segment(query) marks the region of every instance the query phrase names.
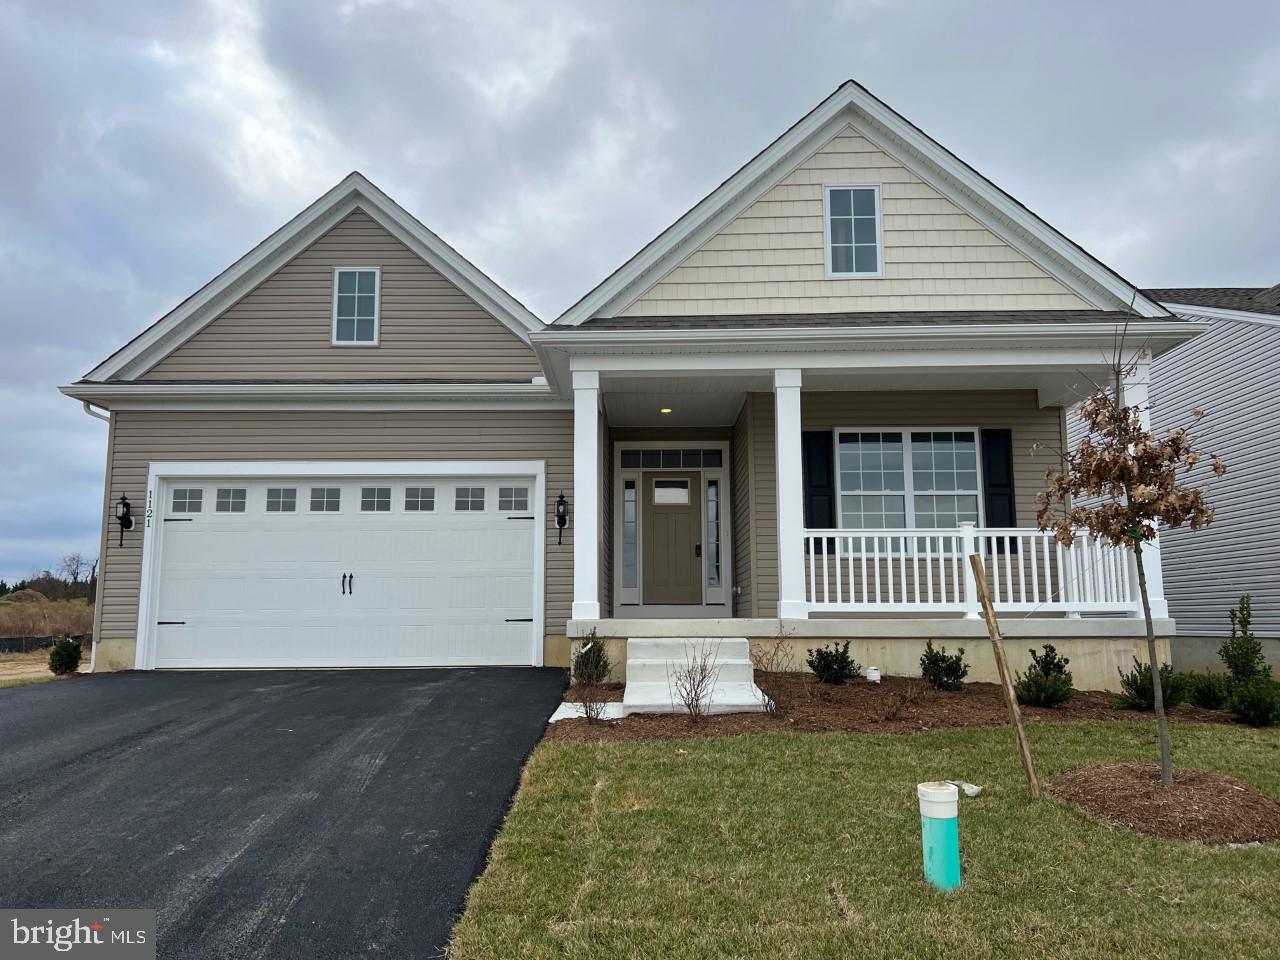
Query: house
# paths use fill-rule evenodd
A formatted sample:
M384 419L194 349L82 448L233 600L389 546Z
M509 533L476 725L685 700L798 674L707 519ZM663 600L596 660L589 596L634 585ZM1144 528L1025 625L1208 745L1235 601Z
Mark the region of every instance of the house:
M1218 452L1230 466L1226 476L1211 480L1211 500L1218 511L1213 525L1200 531L1170 530L1162 537L1166 599L1179 628L1172 648L1173 662L1182 670L1221 666L1216 652L1231 630L1228 614L1244 592L1253 595L1254 633L1263 640L1270 663L1280 663L1280 561L1275 544L1280 540L1280 490L1268 469L1276 457L1276 443L1269 431L1280 419L1280 397L1275 388L1275 372L1280 369L1280 286L1268 288L1182 288L1146 290L1145 294L1182 318L1209 324L1207 333L1160 356L1151 367L1152 392L1159 398L1152 412L1153 425L1160 430L1186 424L1192 407L1202 407L1207 414L1195 429L1200 447Z
M1206 326L1170 313L854 82L839 88L548 326L356 172L63 393L110 413L96 669L567 664L571 638L595 636L613 645L617 662L650 655L669 639L723 641L741 662L743 641L782 637L798 650L846 637L860 662L914 675L925 639L967 647L975 679L995 677L965 554L981 552L1012 649L1051 641L1070 656L1080 686L1114 685L1117 667L1145 649L1134 575L1124 552L1084 539L1067 549L1034 530L1034 498L1065 439L1064 413L1105 370L1121 321L1161 356ZM1148 567L1161 644L1172 635L1156 550ZM1147 398L1151 372L1144 362L1125 386L1131 402ZM132 528L116 520L122 497L130 500Z

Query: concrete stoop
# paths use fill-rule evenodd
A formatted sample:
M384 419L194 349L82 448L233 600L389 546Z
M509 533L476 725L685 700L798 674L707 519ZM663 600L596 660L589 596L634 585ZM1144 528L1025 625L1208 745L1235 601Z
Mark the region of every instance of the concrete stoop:
M669 714L686 712L674 687L679 672L707 652L714 656L715 681L711 689L706 708L707 714L721 714L765 711L767 698L753 682L753 668L749 654L749 641L745 638L632 638L627 641L626 683L622 705L624 714L639 713Z

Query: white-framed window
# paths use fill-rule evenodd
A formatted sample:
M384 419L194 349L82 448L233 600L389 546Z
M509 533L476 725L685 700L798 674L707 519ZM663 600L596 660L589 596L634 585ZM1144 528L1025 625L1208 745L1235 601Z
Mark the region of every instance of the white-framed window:
M380 289L380 269L375 267L338 267L334 272L332 339L333 345L350 345L373 346L379 342Z
M623 484L623 506L622 523L623 537L622 582L623 588L635 588L638 584L638 570L637 566L638 552L637 540L638 534L637 480L633 479L626 479Z
M653 479L653 502L655 506L664 505L688 505L690 501L690 482L686 479Z
M296 512L297 494L297 488L267 488L266 495L266 512Z
M338 512L340 508L341 489L336 487L311 487L310 492L310 511L315 512Z
M391 508L391 487L362 487L361 494L361 512L389 512Z
M247 488L216 488L215 512L222 513L242 513L246 511Z
M411 512L427 512L434 511L435 503L435 491L433 487L406 487L405 496L405 510Z
M706 524L707 528L706 567L707 586L716 587L721 586L721 518L722 506L720 494L720 480L710 477L706 482Z
M878 185L837 185L825 187L825 226L827 275L832 278L855 277L875 278L883 275L883 252L880 204L880 189Z
M529 509L529 494L528 487L499 487L499 503L498 510L503 511L525 511Z
M174 488L172 498L172 512L177 513L198 513L202 511L202 488Z
M485 487L456 487L455 492L455 511L483 511L485 507Z
M838 492L840 526L845 529L955 529L962 520L982 524L982 503L977 428L853 428L836 430Z

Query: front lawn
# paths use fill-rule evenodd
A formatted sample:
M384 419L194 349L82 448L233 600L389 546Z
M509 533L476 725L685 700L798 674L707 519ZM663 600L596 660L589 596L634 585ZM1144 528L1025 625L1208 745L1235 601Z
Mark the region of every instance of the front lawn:
M1276 956L1280 948L1280 845L1235 850L1157 839L1096 823L1053 797L1030 802L1007 728L976 728L905 735L783 734L654 742L544 743L534 752L513 810L455 932L455 960L526 958L861 958L944 957L967 960L992 956L1046 958L1239 958ZM916 782L948 777L968 779L987 788L978 800L962 800L960 827L965 876L962 889L949 897L933 892L921 878ZM1172 728L1177 764L1226 772L1280 798L1280 731L1179 723ZM1089 763L1155 760L1154 724L1148 721L1032 725L1029 733L1042 778Z

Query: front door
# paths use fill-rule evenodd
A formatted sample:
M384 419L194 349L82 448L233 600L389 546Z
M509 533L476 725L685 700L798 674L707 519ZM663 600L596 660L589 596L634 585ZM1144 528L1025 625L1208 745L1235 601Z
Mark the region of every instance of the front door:
M643 565L643 603L648 604L702 604L701 474L643 473L644 502Z

